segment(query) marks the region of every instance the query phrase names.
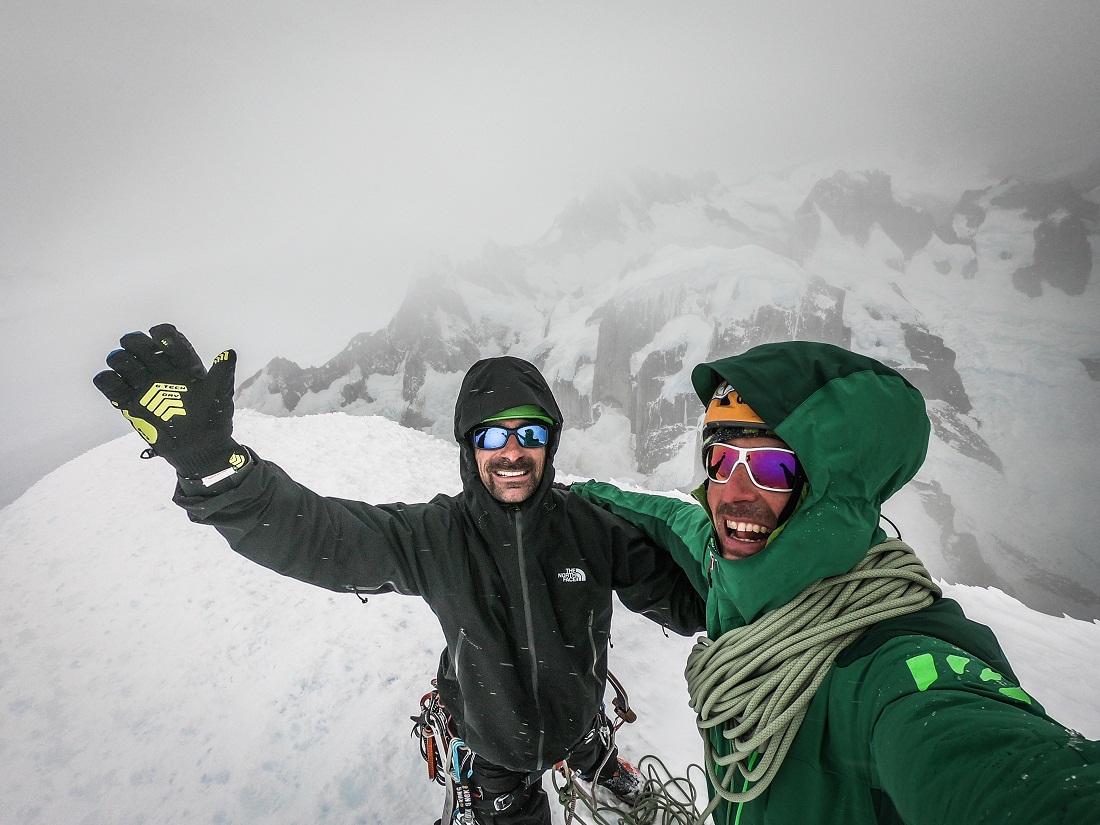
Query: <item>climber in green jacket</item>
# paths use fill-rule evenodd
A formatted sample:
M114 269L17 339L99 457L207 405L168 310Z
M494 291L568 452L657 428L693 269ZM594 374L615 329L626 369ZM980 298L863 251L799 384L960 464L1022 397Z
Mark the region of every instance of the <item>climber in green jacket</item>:
M911 549L899 540L889 540L879 525L881 505L913 477L925 458L930 427L922 395L894 370L870 358L822 343L771 343L693 369L692 385L705 407L702 456L707 478L695 494L698 504L664 496L625 492L610 484L592 481L572 486L577 493L638 524L675 557L707 600L707 633L689 657L686 674L703 741L714 822L718 825L847 825L979 823L1100 823L1100 743L1085 739L1052 719L1019 683L990 628L968 620L955 602L945 598Z

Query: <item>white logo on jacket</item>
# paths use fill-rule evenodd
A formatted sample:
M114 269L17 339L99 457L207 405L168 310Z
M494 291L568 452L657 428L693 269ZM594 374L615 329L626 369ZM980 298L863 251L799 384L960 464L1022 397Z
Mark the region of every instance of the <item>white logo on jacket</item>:
M585 582L587 577L584 571L578 568L567 568L566 570L558 573L558 577L564 582Z

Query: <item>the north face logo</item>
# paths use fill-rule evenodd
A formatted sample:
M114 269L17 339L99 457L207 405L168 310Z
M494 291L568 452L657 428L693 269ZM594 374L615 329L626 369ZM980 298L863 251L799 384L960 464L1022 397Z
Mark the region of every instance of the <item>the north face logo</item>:
M584 571L578 568L567 568L566 570L558 573L559 579L564 582L582 582L586 581L586 575Z

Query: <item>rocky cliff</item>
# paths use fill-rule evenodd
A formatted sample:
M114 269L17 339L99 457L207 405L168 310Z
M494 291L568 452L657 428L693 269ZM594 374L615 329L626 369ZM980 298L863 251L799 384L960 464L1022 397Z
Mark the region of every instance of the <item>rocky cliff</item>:
M734 353L763 342L796 339L824 341L870 354L897 368L926 395L937 443L992 485L1005 484L1007 437L990 438L989 422L999 416L998 389L1029 380L1012 361L1014 334L1029 348L1045 334L1060 335L1058 315L1071 319L1073 344L1057 369L1079 369L1068 381L1094 386L1100 357L1100 336L1088 315L1096 305L1093 254L1100 215L1095 191L1068 180L1034 184L1003 180L948 196L901 197L884 171L840 172L808 182L801 199L791 178L768 177L730 188L708 174L688 180L648 173L607 185L568 205L544 237L529 246L506 249L491 245L475 260L429 272L412 285L398 313L384 329L356 335L344 350L319 367L301 368L278 357L239 388L237 403L278 416L336 411L379 415L450 438L454 397L464 371L478 358L506 353L529 359L541 368L556 393L570 429L585 430L610 410L629 422L635 472L664 488L689 486L696 478L697 426L702 410L690 387L689 372L697 362ZM1062 548L1061 555L1078 556L1076 581L1026 572L1040 567L1036 548L1018 547L1011 536L982 536L953 492L929 476L914 488L942 529L943 565L955 575L978 570L1039 606L1051 591L1100 616L1100 560L1093 549ZM961 303L976 302L975 317L993 318L996 340L977 337ZM999 384L987 374L991 364L1008 376Z

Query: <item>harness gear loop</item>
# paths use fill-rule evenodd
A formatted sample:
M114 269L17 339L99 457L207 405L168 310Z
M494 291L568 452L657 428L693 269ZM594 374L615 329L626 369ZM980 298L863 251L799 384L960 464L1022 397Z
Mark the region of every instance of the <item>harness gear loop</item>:
M473 794L468 781L472 774L473 754L455 734L451 726L451 717L443 705L437 690L433 689L422 697L420 702L421 714L410 717L414 723L411 735L419 739L421 754L427 764L429 779L446 788L444 810L447 823L455 822L471 825L475 822L473 808Z

